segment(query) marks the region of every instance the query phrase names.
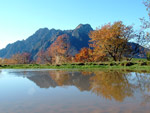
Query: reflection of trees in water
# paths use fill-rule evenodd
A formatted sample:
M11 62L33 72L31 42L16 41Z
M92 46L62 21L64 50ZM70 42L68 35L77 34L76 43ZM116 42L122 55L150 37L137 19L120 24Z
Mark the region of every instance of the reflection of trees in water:
M93 72L89 71L71 72L65 71L50 71L49 73L53 81L57 82L57 86L68 86L72 85L77 87L81 91L87 90L92 92L99 96L101 96L107 99L111 99L110 100L114 99L121 102L127 97L131 97L133 96L135 91L137 90L141 90L140 91L143 96L144 102L148 101L150 97L148 96L146 92L150 92L150 76L149 74L137 73L128 73L116 71L97 71Z
M52 72L50 71L49 73L53 81L54 80L57 84L59 86L64 86L66 83L67 85L70 78L69 74L64 71L58 71Z
M150 102L150 74L144 73L140 74L142 73L135 73L135 78L138 78L137 79L136 84L136 86L139 90L141 92L143 101L142 104L146 104L146 103ZM136 79L133 79L135 80L136 80Z
M41 88L47 88L52 87L54 88L58 86L75 86L81 91L90 91L96 94L96 95L104 97L104 98L112 100L113 99L117 101L121 102L127 97L131 97L135 95L135 92L139 92L142 96L143 102L143 104L150 102L150 74L139 73L135 73L115 71L73 71L55 70L50 70L52 71L31 72L23 72L23 75L27 75L26 77L34 82Z
M49 76L51 76L52 80L54 80L57 84L59 86L75 86L81 91L86 91L84 90L88 91L87 90L89 91L90 85L89 80L92 75L88 73L87 75L87 73L83 76L82 72L71 72L65 71L59 70L61 71L49 71Z
M121 102L122 101L127 97L132 97L136 91L139 91L142 96L143 101L142 104L146 104L146 103L150 102L150 74L142 73L128 73L113 71L108 72L104 71L98 71L93 73L96 75L90 78L91 87L91 91L99 96L102 96L107 99L114 99Z
M95 76L91 77L90 79L91 87L91 91L98 95L98 96L102 96L106 98L107 99L114 99L118 101L123 101L125 97L128 97L133 95L133 91L131 87L131 85L126 77L127 76L123 73L117 72L118 71L112 72L114 71L110 72L106 72L100 71L99 72L95 72Z

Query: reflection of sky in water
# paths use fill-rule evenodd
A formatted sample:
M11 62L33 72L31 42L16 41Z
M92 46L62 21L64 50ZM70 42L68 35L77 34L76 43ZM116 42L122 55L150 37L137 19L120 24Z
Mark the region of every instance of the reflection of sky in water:
M118 93L118 89L115 90L116 87L108 86L105 87L106 83L103 87L101 87L99 83L105 82L105 78L101 79L100 75L99 76L89 73L84 74L80 72L72 71L66 72L68 71L54 70L2 70L0 74L0 99L1 103L0 104L0 113L6 113L4 112L13 113L55 113L103 113L107 112L113 113L117 113L121 112L126 113L132 112L133 113L149 113L150 109L150 102L145 102L150 98L145 96L150 93L146 90L148 86L143 86L148 83L150 74L144 75L141 74L137 76L141 78L141 83L137 82L136 73L129 73L121 80L127 79L130 84L123 83L119 83L117 76L113 75L112 71L111 74L110 79L114 79L112 80L114 86L118 84L123 85L130 85L125 87L125 93L129 91L132 95L121 97L123 101L118 101L114 94L122 94ZM99 93L98 97L91 89L91 84L96 86L96 88L103 88L105 89L99 89L95 90ZM102 93L97 91L110 91L106 88L111 88L109 89L116 92L109 94L109 92ZM106 98L107 96L111 96L111 99ZM99 72L104 74L106 72ZM109 76L108 72L106 76ZM109 81L107 81L107 82L109 86ZM95 82L91 80L96 80ZM97 81L101 80L101 82Z

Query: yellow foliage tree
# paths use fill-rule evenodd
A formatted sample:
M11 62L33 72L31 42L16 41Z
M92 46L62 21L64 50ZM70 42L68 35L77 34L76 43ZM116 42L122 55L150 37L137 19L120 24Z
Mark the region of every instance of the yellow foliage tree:
M129 47L128 45L128 41L133 38L134 35L133 34L132 26L125 26L122 21L117 21L119 22L113 22L115 23L111 24L110 23L103 26L101 28L91 32L90 35L91 41L90 39L91 45L89 46L93 47L94 53L95 54L100 56L104 56L106 55L113 58L114 61L120 61L125 54L129 54L129 52L131 49L130 45Z

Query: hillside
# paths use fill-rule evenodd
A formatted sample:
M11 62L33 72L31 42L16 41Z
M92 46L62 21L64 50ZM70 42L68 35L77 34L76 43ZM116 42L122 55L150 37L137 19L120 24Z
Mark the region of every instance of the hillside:
M53 29L43 28L38 30L32 35L25 40L14 42L16 43L8 44L7 47L1 50L0 51L0 57L5 58L9 58L13 55L17 53L21 53L26 52L31 53L33 59L35 59L37 54L40 50L45 50L49 47L57 40L58 36L65 34L67 34L69 37L69 41L71 45L70 52L72 51L73 52L69 54L75 55L80 49L84 47L88 47L89 36L87 35L93 30L92 27L88 24L80 24L73 30L59 30Z

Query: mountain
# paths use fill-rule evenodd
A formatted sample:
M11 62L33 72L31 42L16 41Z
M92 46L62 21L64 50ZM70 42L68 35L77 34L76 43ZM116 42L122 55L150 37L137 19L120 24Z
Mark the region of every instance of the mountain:
M69 52L68 54L73 56L81 50L81 48L85 47L89 47L89 43L88 45L90 39L89 36L90 31L93 31L92 27L88 24L79 24L75 29L71 30L58 30L54 29L42 28L38 30L32 35L25 40L14 42L16 43L8 44L6 48L0 50L0 57L3 58L9 58L13 55L17 53L22 53L26 52L31 53L31 58L36 60L38 52L41 50L47 50L49 47L54 50L52 51L55 52L58 47L61 52L61 48L60 47L64 45L67 41L68 45L66 47L69 48ZM132 46L133 51L134 49L133 53L137 53L133 55L135 56L133 57L140 58L145 58L146 56L146 54L144 54L144 55L140 53L140 49L144 53L145 48L135 43L129 43L129 46ZM65 47L61 47L63 48L62 51Z
M58 36L60 36L64 34L67 34L69 37L69 39L68 39L71 45L70 52L70 54L75 55L80 49L84 47L88 47L89 38L88 34L89 36L90 31L92 31L93 30L91 26L88 24L80 24L73 30L59 30L53 29L43 28L36 31L33 35L29 37L25 40L14 42L16 43L8 44L6 47L6 48L0 50L0 57L3 58L9 58L13 55L17 53L21 53L26 52L31 53L32 60L33 59L35 59L37 54L40 50L45 50L49 47L57 40Z

